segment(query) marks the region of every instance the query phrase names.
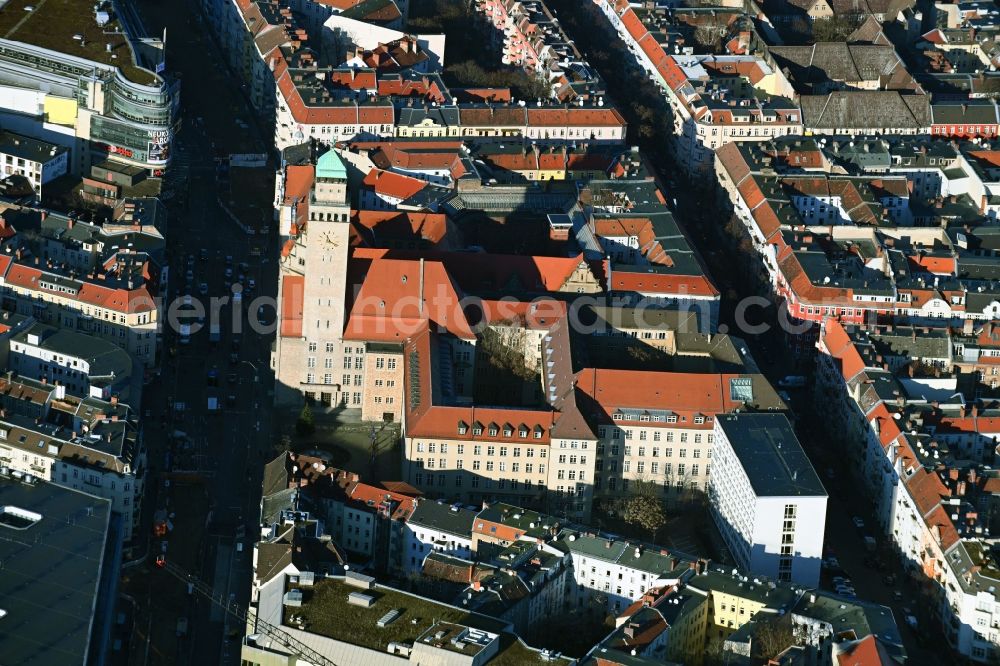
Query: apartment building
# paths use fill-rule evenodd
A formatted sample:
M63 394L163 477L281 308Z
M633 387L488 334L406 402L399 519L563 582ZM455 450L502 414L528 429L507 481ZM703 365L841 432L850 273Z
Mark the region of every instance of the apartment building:
M112 16L99 25L93 4L80 1L58 8L38 6L28 15L19 16L19 8L11 6L5 9L10 27L0 44L3 87L0 99L5 129L59 145L68 155L67 170L74 174L85 173L91 164L108 158L144 169L151 174L161 174L169 163L178 99L179 83L153 72L161 62L138 62L125 31L126 25ZM96 39L74 39L79 26L58 20L60 11L73 12L104 37ZM132 35L132 40L147 36Z
M26 178L39 201L42 197L42 186L67 173L69 165L69 150L65 147L3 130L0 134L0 176L7 177L14 175Z
M156 363L156 332L162 305L157 297L165 276L162 271L164 240L156 227L139 223L123 225L113 223L102 226L85 223L45 210L21 207L6 209L0 221L0 294L5 309L33 318L42 323L75 330L111 342L130 354L136 362L147 368Z
M818 585L822 557L827 495L784 414L727 414L716 420L712 475L709 482L709 494L713 518L728 547L742 569L780 581L790 581L809 586Z
M825 664L839 655L857 657L856 647L860 642L877 655L876 663L898 663L907 657L898 628L888 607L846 599L818 590L761 578L752 578L742 572L698 562L695 569L676 584L653 587L618 615L615 629L589 652L588 657L614 666L645 666L670 661L696 665L704 663L709 646L720 640L724 659L735 662L749 660L752 645L763 637L767 627L787 623L787 647L776 646L780 659L806 659Z
M781 70L759 57L742 55L668 55L631 5L615 0L594 0L636 63L663 92L673 113L673 146L678 160L685 168L702 172L711 170L716 149L731 142L755 142L802 132L803 120L792 86Z
M403 552L403 567L409 573L416 573L422 570L425 558L431 553L438 553L468 560L473 557L472 529L478 510L459 504L448 504L442 501L417 500L413 511L406 522L406 534Z
M856 136L897 135L914 135L927 134L931 125L930 96L923 94L905 94L896 90L837 90L820 95L802 95L799 100L802 110L801 119L804 128L816 134Z
M909 390L876 362L863 335L855 339L840 323L831 320L825 323L817 357L817 392L830 406L837 433L845 441L848 464L875 507L878 535L890 544L904 563L906 574L924 583L923 602L940 621L950 648L977 662L988 661L997 650L996 615L998 607L994 593L1000 573L985 537L989 528L979 518L978 507L989 507L997 488L988 469L971 457L972 451L955 440L959 428L978 434L978 404L967 413L963 395L955 393L950 400L927 403L918 388ZM982 432L989 438L993 414L985 409ZM954 417L957 427L948 426Z
M708 490L712 470L716 420L721 416L740 409L767 411L786 408L764 377L754 372L740 372L735 368L742 364L738 359L732 373L708 372L711 356L703 357L705 372L675 372L605 368L586 369L578 375L577 387L600 407L597 423L597 461L595 467L594 492L601 497L627 496L635 483L651 483L660 488L668 502L677 503ZM696 366L699 358L686 357L686 361ZM682 348L675 358L681 359L687 356ZM721 348L730 341L722 339ZM684 345L686 336L678 336Z
M6 367L22 376L63 386L68 393L79 398L91 397L107 401L113 396L123 403L138 407L141 397L141 375L133 376L133 365L131 356L115 344L93 336L35 322L10 338Z
M561 531L552 544L568 553L572 559L573 595L567 601L567 607L579 610L597 610L600 614L611 613L617 616L633 603L655 588L677 586L695 576L699 567L706 565L688 556L645 544L602 535L597 532L568 528Z
M983 217L993 215L982 195L990 189L993 176L986 163L992 153L972 143L958 151L923 140L900 139L891 149L884 142L790 139L763 146L728 146L720 150L717 170L721 196L732 205L759 254L761 275L777 296L785 300L795 320L818 322L833 315L845 323L862 323L881 316L893 316L917 323L946 319L993 319L998 296L989 278L991 269L976 255L980 235L991 235ZM865 175L845 177L833 173L839 167Z
M278 627L298 642L291 654L264 638L265 632L256 633L241 645L241 658L255 663L284 664L289 666L305 658L316 664L325 659L338 663L362 660L367 663L386 665L412 663L466 664L481 666L492 663L552 663L558 666L568 666L572 660L551 652L530 647L513 633L515 623L377 583L374 578L350 571L342 575L319 577L307 572L276 575L261 586L254 617ZM352 628L373 626L390 611L404 608L413 612L412 619L400 621L395 631L402 631L401 641L393 642L390 652L374 632ZM332 622L312 622L310 618L328 617ZM351 592L366 598L364 605L360 596L350 597ZM286 605L295 609L284 614Z
M0 419L0 468L17 479L35 478L107 499L111 502L111 510L122 517L122 535L128 549L136 544L129 544L139 524L146 463L145 453L138 424L124 405L90 398L80 399L66 394L64 387L48 385L21 378L8 378L0 384L3 414Z
M435 595L445 600L454 599L454 603L474 612L482 613L510 623L515 631L526 632L564 608L567 585L568 559L565 553L544 543L519 541L487 554L483 553L479 562L435 552L426 556L421 574L424 579L435 581L444 589L443 594Z
M529 74L536 77L547 86L553 98L562 101L597 99L605 94L604 85L599 75L586 61L562 29L557 20L542 0L478 0L475 7L502 36L503 45L501 63L508 65L520 66Z

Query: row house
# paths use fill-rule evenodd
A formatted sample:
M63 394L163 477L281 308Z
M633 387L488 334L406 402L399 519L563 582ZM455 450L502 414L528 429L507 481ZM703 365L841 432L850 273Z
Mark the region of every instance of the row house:
M948 644L960 654L980 663L992 658L998 646L996 584L1000 574L988 546L981 539L986 534L977 517L977 509L967 501L976 485L975 468L963 472L963 455L955 456L948 446L949 428L936 428L949 420L940 415L945 406L911 401L905 392L892 388L892 378L863 356L844 327L832 320L825 323L817 360L817 393L836 413L851 464L875 503L878 526L903 559L943 625Z
M573 593L567 601L567 608L575 610L618 614L651 590L666 586L676 586L696 576L699 562L691 556L642 543L575 528L564 528L551 543L572 557Z
M968 193L915 201L909 183L914 174L942 173L951 165L963 163L953 152L936 157L906 144L878 155L865 151L849 155L824 148L821 163L856 163L870 154L878 164L905 163L907 180L884 176L880 170L860 178L813 172L807 177L771 149L760 151L753 147L728 146L719 151L717 170L721 196L731 204L758 253L761 269L777 296L787 301L790 313L799 320L818 322L831 315L853 324L893 315L917 322L992 318L998 298L989 280L990 268L982 265L977 253L990 229L952 220L951 213L970 205ZM935 183L934 187L958 187L954 171ZM917 211L927 211L937 228L925 227ZM915 227L898 227L912 219Z
M152 252L142 249L117 246L115 238L92 234L92 230L81 228L79 238L72 232L79 223L65 218L57 219L42 212L41 216L46 222L59 224L70 232L55 244L44 240L47 228L42 229L42 241L21 238L12 224L7 224L0 259L0 296L4 308L47 324L73 329L111 342L124 350L146 368L153 366L156 360L158 324L163 305L158 297L161 281L159 249ZM157 234L152 240L162 245L162 237Z
M5 473L24 480L39 479L99 496L111 501L111 509L122 517L123 539L129 551L137 545L131 541L140 523L140 505L145 481L146 457L139 426L127 407L114 400L106 402L92 398L81 399L67 394L64 386L47 384L9 375L0 384L0 468Z
M417 574L422 570L425 559L431 552L468 560L473 557L472 529L477 512L474 508L457 503L449 504L443 501L423 500L418 499L415 503L415 508L406 522L402 564L408 574Z
M478 0L476 8L503 37L502 64L518 66L547 86L552 97L560 101L571 101L577 99L593 99L604 94L604 86L598 74L586 61L542 0Z
M802 115L793 99L795 92L784 74L762 59L752 56L668 55L629 4L618 0L594 0L638 64L661 89L673 113L673 146L682 165L690 169L702 171L711 169L716 149L730 142L759 141L802 132Z

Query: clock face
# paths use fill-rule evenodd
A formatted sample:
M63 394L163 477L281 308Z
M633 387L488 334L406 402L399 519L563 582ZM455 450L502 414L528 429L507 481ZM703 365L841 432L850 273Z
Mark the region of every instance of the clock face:
M326 243L328 245L332 247L336 247L339 245L339 241L329 232L325 232L323 235L323 239Z

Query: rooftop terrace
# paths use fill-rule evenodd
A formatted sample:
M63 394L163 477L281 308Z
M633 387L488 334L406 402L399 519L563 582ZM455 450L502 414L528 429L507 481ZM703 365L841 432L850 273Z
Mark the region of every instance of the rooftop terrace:
M144 85L158 85L159 77L153 73L136 66L131 48L121 26L110 9L111 20L102 27L97 24L94 14L94 3L87 0L10 0L0 7L0 37L29 44L119 68L127 80Z
M489 662L492 666L508 666L553 663L542 659L540 654L521 644L515 635L505 632L506 622L380 586L373 590L362 590L335 579L317 580L314 586L301 588L304 597L301 607L286 609L284 622L289 625L289 615L302 616L307 631L374 650L384 651L390 642L414 643L437 623L451 623L500 634L500 653ZM376 600L370 608L348 604L348 596L352 591L375 596ZM399 610L401 615L382 629L376 623L391 610Z

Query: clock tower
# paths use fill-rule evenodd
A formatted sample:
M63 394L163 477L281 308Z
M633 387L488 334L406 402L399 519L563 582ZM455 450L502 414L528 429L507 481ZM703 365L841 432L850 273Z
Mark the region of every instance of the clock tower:
M301 372L300 387L317 401L334 405L345 402L350 405L352 392L343 387L345 375L349 375L353 385L353 359L344 359L342 340L345 322L345 302L347 294L347 267L350 238L350 210L347 185L347 171L335 149L331 149L319 158L316 164L314 185L309 202L309 211L304 240L305 254L302 331L305 347L302 351L305 358Z

